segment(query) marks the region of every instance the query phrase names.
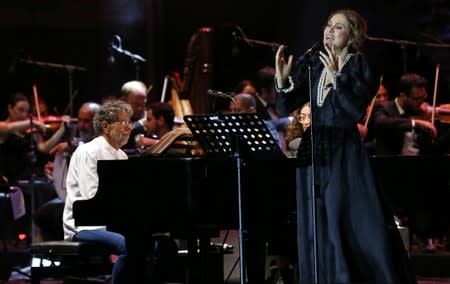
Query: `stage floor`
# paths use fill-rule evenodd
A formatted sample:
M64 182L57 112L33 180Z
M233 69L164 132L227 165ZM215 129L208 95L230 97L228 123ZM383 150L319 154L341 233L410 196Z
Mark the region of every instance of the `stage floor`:
M411 262L414 268L417 278L419 284L450 284L450 251L444 250L443 250L432 253L423 253L415 252L411 253ZM221 232L221 236L217 238L212 239L212 242L219 243L224 242L233 246L234 248L233 253L224 255L224 279L228 279L228 284L240 284L239 269L239 251L238 232L234 230L228 232L227 239L224 239L226 235L225 232ZM21 284L30 283L29 279L20 274L13 272L9 281L3 282L6 284ZM69 284L88 283L74 280L64 281L60 280L45 280L40 283L44 284ZM92 283L110 283L110 280L103 278L96 279L92 279ZM268 256L267 263L269 263L273 256ZM25 273L29 272L26 268L22 269ZM269 265L267 265L267 276L269 272Z

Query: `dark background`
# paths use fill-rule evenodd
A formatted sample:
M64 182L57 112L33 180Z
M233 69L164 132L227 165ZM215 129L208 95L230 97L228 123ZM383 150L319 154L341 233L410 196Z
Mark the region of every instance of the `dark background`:
M382 73L391 97L395 97L397 80L405 71L419 73L429 80L428 95L433 95L436 64L440 64L440 72L437 99L439 103L450 103L450 9L448 0L336 1L310 1L286 0L272 1L250 0L207 1L203 0L184 1L166 0L17 0L0 2L0 30L2 37L0 48L0 103L3 114L6 109L6 99L11 92L20 89L32 96L32 85L36 83L39 95L46 100L54 114L67 113L70 93L74 96L74 111L85 100L100 100L105 96L118 94L121 85L126 81L136 79L136 65L128 56L115 54L115 64L108 63L108 47L115 34L122 38L122 48L146 58L147 62L139 64L139 79L154 87L150 94L150 100L160 100L164 76L173 72L182 72L189 38L201 27L211 27L214 31L214 59L213 66L214 88L223 91L232 91L239 80L253 77L254 73L260 68L267 65L273 66L274 49L263 45L250 45L232 38L231 33L241 30L248 38L268 42L287 44L291 54L298 56L322 37L322 28L329 13L337 8L352 8L361 13L369 23L368 36L389 39L397 42L387 42L376 40L368 40L364 51L378 77ZM68 72L67 68L38 66L24 63L19 59L25 59L86 68L88 70ZM444 44L448 47L427 47L428 43ZM73 90L69 92L69 77L73 80ZM411 43L402 46L397 40L404 40Z

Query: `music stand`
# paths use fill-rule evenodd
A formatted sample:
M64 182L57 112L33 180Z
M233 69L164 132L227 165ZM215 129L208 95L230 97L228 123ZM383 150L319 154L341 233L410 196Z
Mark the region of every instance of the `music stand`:
M240 275L240 283L245 283L245 279L244 242L244 235L242 205L241 178L241 164L243 159L251 160L272 159L286 159L286 157L268 129L265 123L259 115L255 113L238 113L234 114L218 114L190 115L184 116L184 120L187 125L205 153L205 155L213 159L236 159L239 220L239 253Z

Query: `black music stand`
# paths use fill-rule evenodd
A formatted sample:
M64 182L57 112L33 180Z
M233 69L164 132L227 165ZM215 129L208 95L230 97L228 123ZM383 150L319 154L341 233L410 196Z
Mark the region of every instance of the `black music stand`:
M245 271L244 250L244 235L242 205L241 178L241 166L242 160L282 159L286 158L281 149L268 129L265 123L259 115L255 113L238 113L236 114L218 114L190 115L184 116L184 120L187 125L205 153L206 156L213 159L236 159L239 220L239 247L240 283L245 283L246 275Z

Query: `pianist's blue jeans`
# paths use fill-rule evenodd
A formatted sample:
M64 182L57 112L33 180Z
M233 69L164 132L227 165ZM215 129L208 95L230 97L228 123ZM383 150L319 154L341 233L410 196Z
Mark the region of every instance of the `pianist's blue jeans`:
M73 238L74 241L85 241L98 243L105 246L110 249L111 254L119 255L115 263L113 268L112 275L112 284L130 283L131 276L130 274L131 272L128 266L127 255L125 240L124 236L120 234L113 232L108 231L105 229L97 229L93 230L84 230L76 234Z

